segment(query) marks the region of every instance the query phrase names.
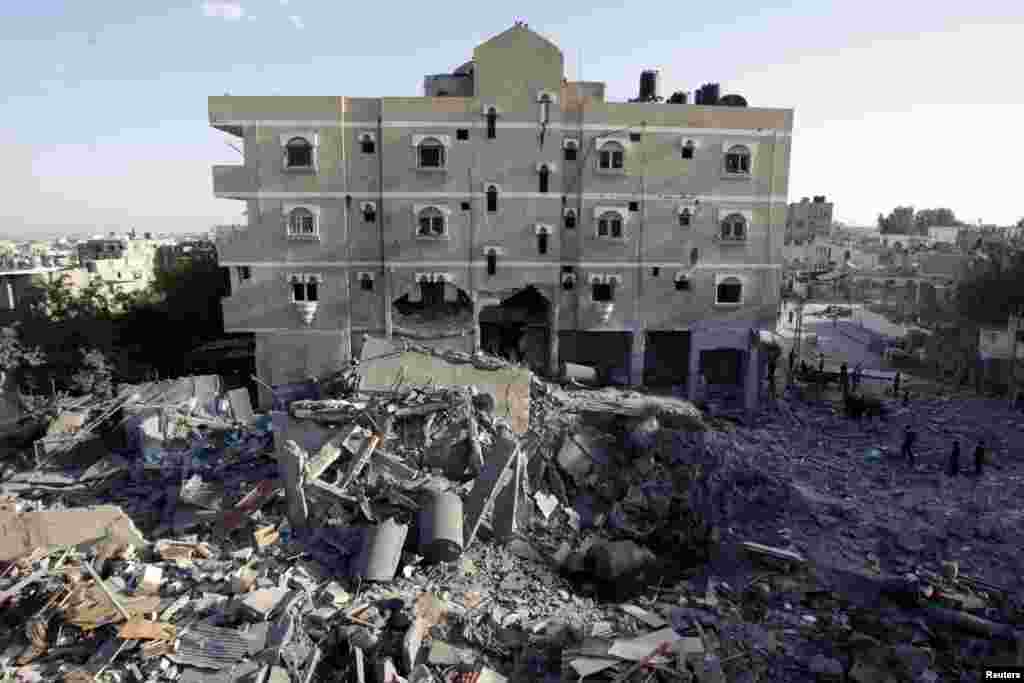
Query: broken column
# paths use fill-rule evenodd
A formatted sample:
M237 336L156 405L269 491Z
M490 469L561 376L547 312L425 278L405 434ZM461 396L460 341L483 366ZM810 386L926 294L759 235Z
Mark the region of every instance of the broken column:
M399 523L393 518L389 518L376 527L369 529L364 539L356 570L357 575L368 581L388 582L393 580L397 570L408 529L408 525Z
M436 491L431 497L429 502L420 513L419 522L419 538L420 552L429 564L454 561L461 555L463 540L463 507L461 498L453 492Z

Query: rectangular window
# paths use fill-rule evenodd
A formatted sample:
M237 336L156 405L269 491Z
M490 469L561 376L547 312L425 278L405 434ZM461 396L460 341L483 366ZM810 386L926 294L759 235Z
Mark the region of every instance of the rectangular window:
M642 134L640 133L630 133L629 137L631 142L640 142L642 139Z
M293 294L293 300L297 302L301 302L306 300L306 290L305 283L297 282L292 282Z
M577 161L577 150L575 146L566 146L564 149L564 161Z
M659 277L660 273L660 268L658 267L653 267L651 273L652 277Z
M360 282L361 290L366 291L373 291L373 280L368 277L363 277Z
M600 219L598 222L598 236L605 237L609 236L609 221L605 219Z
M306 283L306 301L313 302L318 301L318 283L314 281Z
M443 168L443 147L421 147L419 153L420 167L425 168Z
M624 153L620 151L613 151L612 154L612 169L622 169L624 164Z
M611 236L614 238L620 238L623 236L622 225L621 220L616 219L611 221Z
M599 167L603 169L607 169L611 168L611 152L607 151L600 151L599 154Z
M629 202L628 207L629 211L634 212L640 211L639 210L639 206L638 202L632 201L634 202Z
M249 280L251 277L251 270L249 266L239 266L237 270L239 279L241 281Z
M595 302L609 302L613 300L613 285L610 283L594 283L592 286L592 297Z
M469 129L461 128L456 130L456 141L469 141Z

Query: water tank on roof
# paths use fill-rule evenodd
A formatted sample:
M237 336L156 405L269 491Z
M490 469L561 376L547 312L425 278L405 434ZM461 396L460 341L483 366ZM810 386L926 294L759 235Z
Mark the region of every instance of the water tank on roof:
M695 104L709 106L718 104L720 93L720 85L717 83L708 83L700 87L695 95Z
M646 70L641 73L639 91L639 99L642 101L653 101L660 96L660 72L657 70Z
M746 100L741 95L735 94L729 94L722 97L717 103L721 106L744 107L748 106Z

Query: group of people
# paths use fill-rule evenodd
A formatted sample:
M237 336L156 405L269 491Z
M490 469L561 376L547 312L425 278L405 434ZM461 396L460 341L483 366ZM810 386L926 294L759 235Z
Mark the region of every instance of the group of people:
M912 468L915 464L915 458L913 450L917 435L910 425L906 425L904 431L904 435L901 453L901 457L906 458L908 463ZM960 461L960 440L954 440L952 448L947 464L946 473L951 477L961 474ZM974 474L981 477L986 460L986 449L984 439L979 439L974 452Z

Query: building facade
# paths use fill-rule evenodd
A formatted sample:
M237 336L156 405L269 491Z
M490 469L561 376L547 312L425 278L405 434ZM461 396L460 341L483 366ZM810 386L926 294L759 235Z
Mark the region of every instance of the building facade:
M153 283L158 265L158 252L159 242L148 239L134 239L112 237L89 239L76 245L79 264L79 268L66 271L64 276L75 291L96 279L112 285L115 291L131 294L143 291Z
M561 50L526 26L519 24L475 48L473 59L450 75L426 77L424 97L210 97L210 124L243 140L245 164L212 168L215 196L246 201L248 227L218 232L219 263L232 269L232 295L223 300L226 331L255 334L257 372L271 385L295 382L338 369L359 347L363 333L403 338L470 351L483 348L517 357L538 370L555 371L563 361L596 364L613 380L695 386L689 379L702 370L712 382L751 377L757 365L750 329L772 327L778 302L793 110L605 101L603 83L566 82Z
M811 240L817 237L827 237L831 234L833 219L833 203L827 202L825 196L815 196L812 200L804 196L799 202L789 204L786 222L786 242L803 242Z

